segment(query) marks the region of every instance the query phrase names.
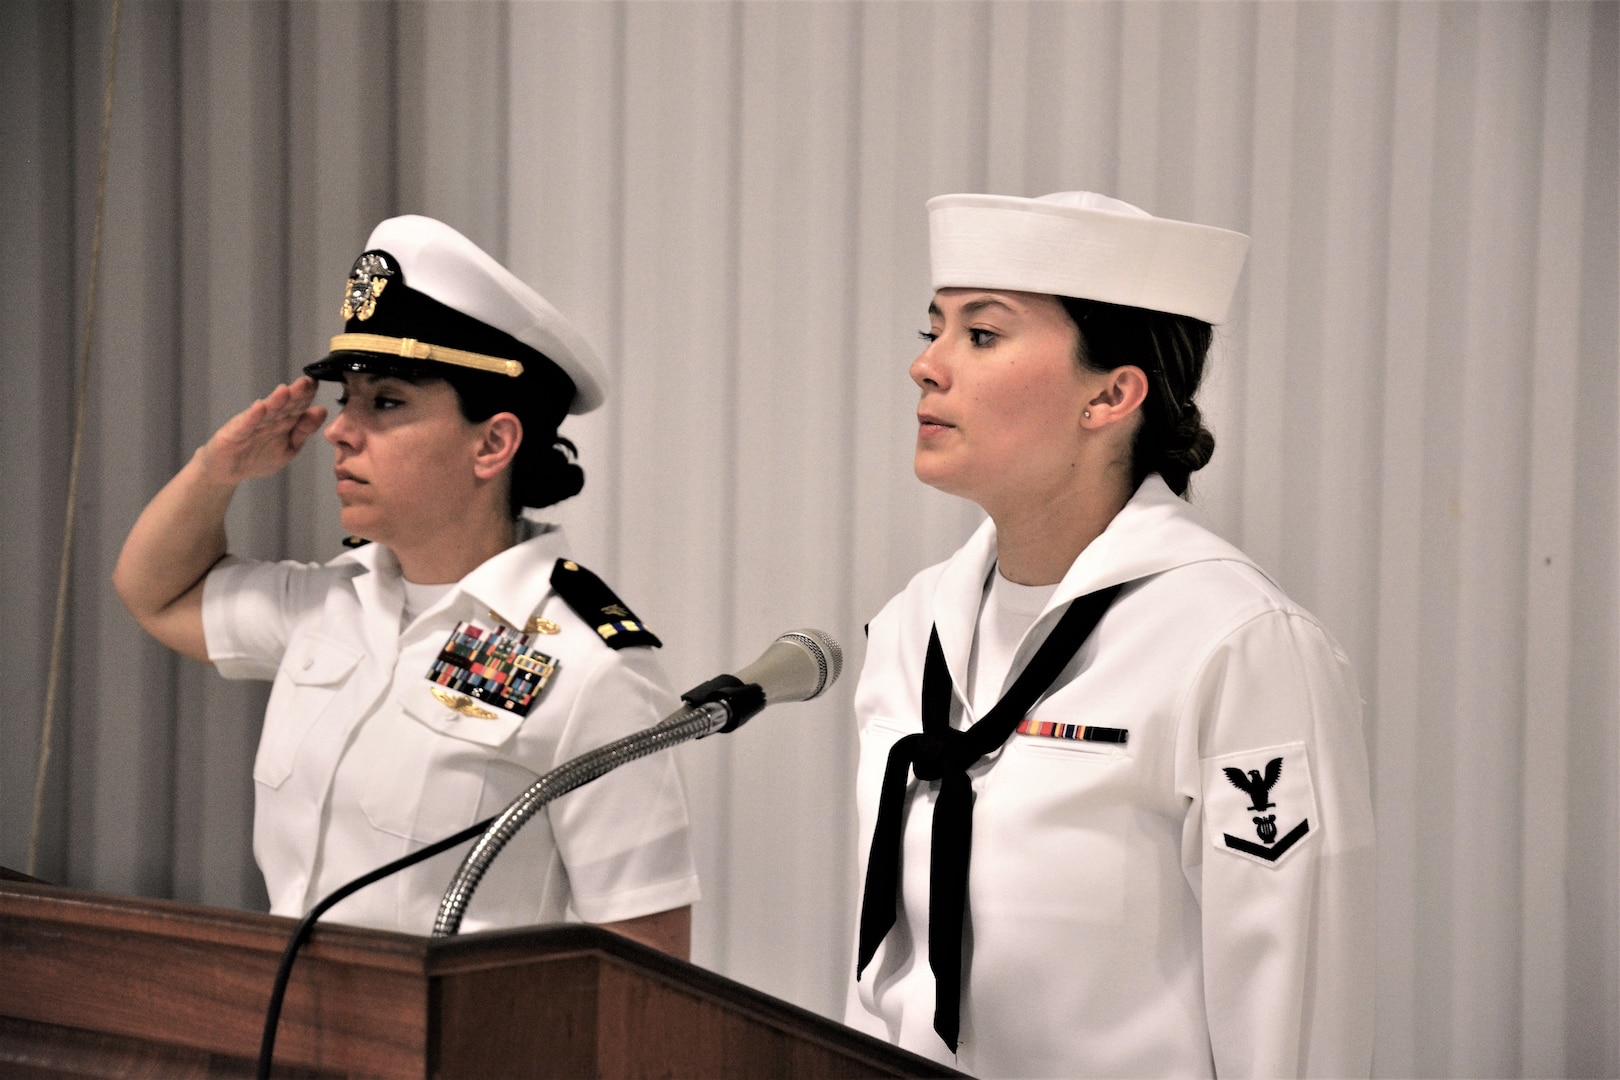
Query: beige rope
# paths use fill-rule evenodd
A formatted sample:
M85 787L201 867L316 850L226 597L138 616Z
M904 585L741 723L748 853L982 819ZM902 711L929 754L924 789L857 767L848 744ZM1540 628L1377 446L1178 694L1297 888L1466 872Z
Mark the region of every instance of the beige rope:
M88 288L80 362L77 375L76 403L57 598L29 841L27 873L32 876L37 872L46 786L66 625L78 484L81 465L93 323L97 291L114 94L121 0L113 0L110 21L107 74L105 87Z

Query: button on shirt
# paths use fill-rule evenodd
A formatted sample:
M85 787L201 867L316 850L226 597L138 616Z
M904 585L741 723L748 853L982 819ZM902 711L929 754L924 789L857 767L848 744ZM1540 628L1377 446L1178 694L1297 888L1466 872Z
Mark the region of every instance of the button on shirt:
M382 545L367 545L323 565L227 559L211 572L204 587L203 616L210 657L224 677L274 679L255 765L254 849L276 914L298 916L333 890L361 874L502 810L538 777L568 759L655 723L676 706L651 648L611 649L549 586L550 572L567 545L559 530L524 521L521 542L481 565L401 627L406 593L397 561ZM684 792L671 754L663 753L630 763L553 802L526 824L496 859L468 906L462 930L560 921L569 915L602 924L688 905L698 897ZM457 624L521 630L532 616L551 621L557 633L529 635L528 645L551 659L557 668L526 717L497 708L489 718L459 712L435 696L428 672ZM441 897L466 851L465 845L365 888L332 909L328 921L429 934Z

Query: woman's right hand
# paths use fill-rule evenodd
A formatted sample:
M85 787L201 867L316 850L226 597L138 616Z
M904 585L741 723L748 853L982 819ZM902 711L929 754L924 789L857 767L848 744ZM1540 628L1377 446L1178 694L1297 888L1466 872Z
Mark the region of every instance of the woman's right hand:
M198 452L198 463L209 483L233 486L250 479L272 475L290 463L308 439L324 422L328 411L322 406L312 406L317 387L315 379L303 376L291 383L278 386L267 396L255 402L222 425Z
M143 510L127 537L113 575L114 587L137 623L159 641L182 654L204 662L209 662L202 613L203 582L209 570L228 552L224 518L238 485L245 480L271 475L287 465L326 418L326 408L311 406L317 385L306 376L276 389L225 423Z

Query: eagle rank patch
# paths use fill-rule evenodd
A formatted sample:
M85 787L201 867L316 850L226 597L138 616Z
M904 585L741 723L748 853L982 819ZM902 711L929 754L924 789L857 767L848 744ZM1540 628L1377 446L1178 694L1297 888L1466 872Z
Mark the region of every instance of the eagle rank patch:
M1305 743L1299 742L1202 760L1206 828L1213 847L1275 867L1306 841L1317 824L1315 796Z

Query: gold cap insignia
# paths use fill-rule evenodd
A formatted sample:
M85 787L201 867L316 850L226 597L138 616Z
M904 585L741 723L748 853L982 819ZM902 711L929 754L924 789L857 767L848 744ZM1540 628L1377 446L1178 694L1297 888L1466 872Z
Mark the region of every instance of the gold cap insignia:
M341 313L345 322L355 317L364 322L374 314L377 301L394 271L384 256L376 252L368 252L360 256L355 263L345 287L345 295Z

